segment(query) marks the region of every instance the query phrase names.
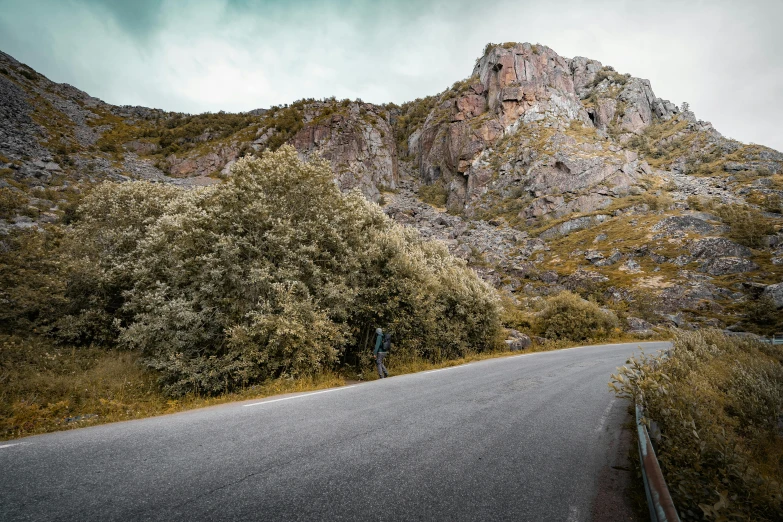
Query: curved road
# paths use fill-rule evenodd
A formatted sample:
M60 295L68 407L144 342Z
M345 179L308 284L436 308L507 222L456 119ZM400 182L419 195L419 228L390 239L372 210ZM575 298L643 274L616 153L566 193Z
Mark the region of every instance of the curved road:
M496 359L319 392L224 405L176 414L0 442L0 520L484 520L587 521L603 497L599 484L612 462L624 461L626 455L614 456L627 408L608 391L609 375L643 344L646 352L667 347L669 343L639 343L588 347Z

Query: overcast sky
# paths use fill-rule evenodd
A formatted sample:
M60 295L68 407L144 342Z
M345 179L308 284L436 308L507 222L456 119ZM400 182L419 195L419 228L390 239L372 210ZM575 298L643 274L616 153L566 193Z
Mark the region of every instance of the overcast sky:
M679 104L686 100L699 118L711 121L722 134L747 142L757 142L783 151L783 0L706 1L530 0L369 1L359 0L0 0L0 49L58 82L67 82L110 103L140 105L194 113L219 110L241 111L289 102L304 97L360 98L372 102L401 102L436 93L470 73L486 42L525 41L547 45L565 57L588 56L625 73L649 79L656 95Z

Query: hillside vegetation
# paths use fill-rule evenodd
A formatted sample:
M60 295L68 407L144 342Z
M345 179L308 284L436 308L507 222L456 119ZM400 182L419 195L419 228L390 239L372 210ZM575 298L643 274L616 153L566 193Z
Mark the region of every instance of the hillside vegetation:
M423 240L415 230L398 225L358 192L342 194L334 183L332 170L325 161L300 162L294 149L286 145L276 152L238 161L227 184L185 191L168 185L143 182L100 184L85 198L70 229L52 226L44 231L18 234L2 257L3 294L1 315L8 342L3 346L2 365L12 367L19 351L20 336L36 331L77 350L120 350L155 372L164 392L171 397L220 394L282 377L310 377L345 366L360 367L366 360L372 333L379 326L394 333L395 354L433 361L455 358L498 347L500 307L496 292L441 244ZM35 401L35 397L14 397L22 401Z

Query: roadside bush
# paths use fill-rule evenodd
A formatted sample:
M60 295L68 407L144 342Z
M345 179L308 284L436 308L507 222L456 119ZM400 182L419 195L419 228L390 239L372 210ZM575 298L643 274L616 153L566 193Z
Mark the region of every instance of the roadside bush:
M744 520L767 521L779 520L783 509L783 445L778 425L783 415L783 353L779 348L747 338L726 336L718 329L678 333L668 359L642 355L629 360L609 384L620 397L630 398L644 405L647 418L655 420L660 426L662 437L658 443L658 457L674 501L682 520Z
M55 253L60 251L63 234L59 228L52 226L44 230L22 230L5 235L0 242L0 332L11 332L17 330L22 330L28 333L38 327L44 326L62 314L62 310L66 303L65 295L66 288L63 267Z
M540 313L538 319L538 328L544 337L556 340L560 339L576 341L582 341L592 339L600 339L608 337L619 324L618 318L613 312L601 309L596 303L583 299L567 290L547 299L545 307Z
M68 285L73 308L58 333L69 341L85 343L107 340L141 353L147 365L159 371L165 392L177 396L191 392L215 394L271 378L307 376L342 363L356 364L367 351L374 327L381 326L395 334L395 352L430 359L453 358L495 347L500 329L500 306L497 294L461 261L451 256L443 244L424 241L417 232L394 223L358 192L341 195L326 161L301 162L294 148L285 145L276 152L266 151L261 158L243 158L235 164L231 178L221 186L185 191L143 182L102 185L88 196L75 227L73 254L76 263Z

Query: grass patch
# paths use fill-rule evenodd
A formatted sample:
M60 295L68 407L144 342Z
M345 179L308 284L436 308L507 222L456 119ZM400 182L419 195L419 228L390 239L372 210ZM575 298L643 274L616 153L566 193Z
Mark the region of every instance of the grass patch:
M373 358L368 353L356 371L329 372L295 379L279 378L227 394L211 397L189 394L175 400L163 395L157 383L157 374L143 367L137 353L96 348L79 348L57 345L47 338L3 335L0 339L0 371L2 386L0 390L0 441L44 433L167 414L238 401L263 398L282 394L304 392L345 385L349 381L370 381L378 379ZM385 362L393 376L455 366L483 360L521 354L561 349L584 345L573 341L559 340L535 344L523 352L511 352L502 350L468 354L460 358L433 362L420 357L391 352ZM613 343L640 341L639 337L623 334L604 341ZM666 332L653 339L668 339Z

